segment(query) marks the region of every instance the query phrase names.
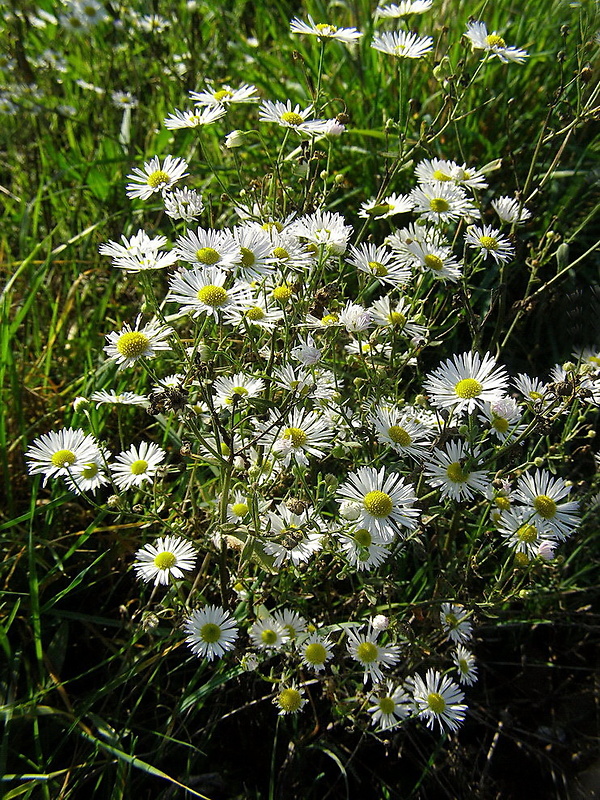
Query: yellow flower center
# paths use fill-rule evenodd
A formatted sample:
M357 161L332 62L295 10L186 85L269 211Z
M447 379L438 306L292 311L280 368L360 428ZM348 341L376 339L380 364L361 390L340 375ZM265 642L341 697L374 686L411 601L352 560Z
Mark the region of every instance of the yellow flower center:
M481 243L482 247L490 251L494 251L498 249L499 245L498 241L495 237L483 235L479 237L479 242Z
M483 389L482 383L472 378L461 379L455 386L454 390L457 396L462 399L471 399L480 395Z
M322 317L321 322L324 326L330 325L334 325L338 323L339 319L338 314L327 314Z
M522 568L527 566L529 563L529 556L524 552L517 552L514 557L517 566Z
M97 474L99 470L99 466L94 462L89 462L91 463L86 464L82 470L81 475L85 479L90 479L94 478Z
M378 647L373 643L368 641L366 642L361 642L358 646L356 652L357 658L364 663L372 663L376 661L378 657Z
M167 551L162 552L157 554L154 560L154 564L157 569L164 570L168 570L172 568L176 563L176 559L175 555L171 552Z
M545 519L551 519L555 516L557 509L557 505L553 499L546 495L538 495L534 500L533 505L538 514Z
M232 511L234 515L238 517L242 517L249 513L249 507L247 503L243 502L239 502L232 505Z
M447 613L445 616L445 622L448 627L454 629L459 625L459 621L455 614L451 613Z
M280 260L287 260L291 257L289 253L284 247L275 247L272 252L274 257Z
M509 428L509 422L507 419L497 416L492 420L492 425L494 429L501 433L506 433Z
M249 249L245 247L241 247L241 253L242 257L241 262L244 267L250 267L254 265L256 261L256 258L253 252Z
M367 493L363 500L363 504L368 513L377 518L385 518L392 512L393 504L391 497L382 491L374 490Z
M251 321L259 321L263 319L266 315L263 309L258 306L253 306L255 307L250 308L245 311L245 317Z
M285 430L283 437L285 439L291 441L293 447L296 448L303 446L306 442L308 437L306 433L302 429L295 427L290 427Z
M226 89L222 89L213 93L214 99L218 102L220 102L227 98L233 97L233 93Z
M389 316L390 323L395 327L402 328L406 325L406 317L400 312L392 311Z
M498 47L502 48L506 47L505 40L497 34L490 34L486 36L485 40L489 47Z
M442 270L444 265L442 259L438 256L431 254L427 254L424 259L425 266L434 271L438 272Z
M471 473L463 469L462 465L458 462L454 462L447 466L446 473L447 477L454 483L465 483L468 479Z
M148 466L148 462L144 459L140 459L133 462L130 466L130 470L131 474L135 475L139 475L144 474L147 470Z
M373 217L377 217L382 216L388 213L392 208L391 204L386 203L378 204L367 210L368 215Z
M203 264L209 265L213 265L217 263L221 260L221 256L219 254L214 248L208 247L197 249L196 254L196 261Z
M271 629L266 629L261 632L261 639L264 644L268 645L272 645L276 643L278 639L277 632Z
M283 229L283 224L277 221L271 221L263 224L262 228L267 231L274 229L278 232L281 232Z
M221 629L217 624L213 623L206 623L200 628L199 633L200 637L204 642L209 643L213 643L219 641L221 634Z
M386 277L389 273L388 269L381 262L373 261L369 261L368 264L369 267L375 276L380 277Z
M155 189L159 187L164 184L169 184L171 180L169 174L162 170L157 170L150 174L147 179L147 184L151 187Z
M495 505L502 510L506 510L510 509L511 505L509 498L504 496L497 496L494 500Z
M430 208L433 212L438 213L442 213L448 211L450 207L449 203L446 199L442 198L432 198L430 201Z
M466 659L459 659L459 663L458 664L460 672L465 675L469 673L469 665Z
M283 122L290 126L295 127L300 125L304 122L304 118L299 114L290 111L282 112L281 118L282 122Z
M355 531L353 535L354 540L360 547L367 548L372 544L372 537L370 532L366 528L362 528Z
M396 705L394 701L390 696L379 698L378 702L379 708L384 715L391 715L395 710Z
M208 285L200 289L197 294L199 300L206 305L213 307L220 307L224 305L227 299L227 292L222 286Z
M337 27L333 25L321 23L315 24L315 26L319 32L327 36L330 36L336 33Z
M292 688L288 688L281 691L278 696L278 704L285 712L292 713L298 711L302 705L302 698L300 692L297 690Z
M428 693L427 702L429 707L435 714L439 714L443 713L446 708L446 702L440 694L436 692Z
M535 526L528 524L530 525L525 525L518 529L516 535L520 542L528 544L535 542L537 538L537 530Z
M291 288L286 285L282 285L274 288L272 295L274 299L280 302L288 302L291 298L293 293Z
M449 175L438 169L433 172L432 177L434 180L442 182L451 181L452 177Z
M320 642L313 642L306 647L304 655L305 656L305 660L311 664L320 665L325 663L327 656L326 648Z
M122 357L135 359L140 357L146 353L150 345L150 339L144 334L137 331L132 331L121 335L116 345L117 350Z
M399 426L393 425L388 430L388 434L390 438L394 443L398 444L403 447L409 446L412 442L412 438L405 429Z
M51 462L54 467L68 467L72 465L76 460L76 455L70 450L66 449L62 449L54 453L51 457Z

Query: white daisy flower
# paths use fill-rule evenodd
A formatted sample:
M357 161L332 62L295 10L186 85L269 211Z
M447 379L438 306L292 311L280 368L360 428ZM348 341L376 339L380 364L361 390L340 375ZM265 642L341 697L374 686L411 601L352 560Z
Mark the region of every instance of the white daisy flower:
M432 275L443 282L448 281L452 283L456 282L462 277L462 266L453 255L450 247L432 245L427 242L415 242L405 245L405 257L410 264Z
M443 450L437 449L431 454L425 466L424 476L430 485L440 489L441 498L449 497L457 502L466 499L472 499L476 493L485 494L490 481L486 471L472 469L476 464L474 460L478 454L477 451L470 452L466 443L459 441L452 441L447 443Z
M305 706L308 701L304 696L304 690L296 688L295 684L280 690L274 699L274 703L279 709L279 716L284 715L297 713Z
M426 721L428 728L433 729L435 722L439 725L441 732L448 730L452 732L457 731L464 720L467 707L464 703L464 694L455 682L447 676L443 676L433 669L429 669L424 680L418 675L411 677L407 680L407 685L411 691L417 715Z
M191 110L181 111L177 109L162 121L164 125L168 130L174 130L186 128L196 128L211 124L221 118L226 114L226 110L223 106L215 105L216 106L206 107L199 111L197 109Z
M475 684L477 680L477 673L478 669L476 664L476 660L473 654L467 650L464 646L458 645L454 653L453 660L457 670L459 683L470 686Z
M257 225L247 225L236 226L233 231L233 236L239 247L239 259L237 265L238 273L246 280L258 279L273 271L275 267L274 258L271 254L273 248L272 239L268 232Z
M182 220L188 223L194 221L203 212L204 208L203 198L196 190L185 188L176 188L172 190L164 191L162 196L166 214L171 218L177 220Z
M233 375L220 377L215 380L213 385L214 395L214 403L216 408L223 409L232 412L249 401L249 400L258 396L264 389L264 381L241 373L236 373Z
M351 566L359 571L370 570L377 567L385 561L390 555L389 549L382 541L378 534L372 532L359 524L336 532L334 536L339 542L342 552ZM360 516L360 506L353 504L353 507Z
M473 49L482 49L493 56L498 57L503 63L511 62L522 63L530 55L524 50L513 47L507 47L504 39L495 32L488 34L487 28L484 22L475 21L468 23L465 35L470 41Z
M311 214L300 218L290 225L287 232L318 246L326 246L332 255L342 255L346 250L349 238L353 231L352 227L346 224L342 215L336 212L318 210Z
M410 319L411 311L410 303L405 297L401 297L393 307L389 294L375 301L371 307L371 311L374 324L382 327L386 326L393 329L393 336L397 335L410 338L413 343L426 342L428 335L428 327Z
M167 237L163 236L149 237L144 230L139 229L132 237L121 236L121 243L110 241L99 246L98 251L101 255L106 255L113 258L113 266L117 267L121 266L121 261L130 259L143 258L151 253L154 254L168 243Z
M49 432L35 439L25 454L28 467L28 475L39 474L44 475L43 486L47 483L48 479L60 476L65 477L71 473L84 468L87 463L99 461L101 457L100 449L94 437L80 429L64 428L57 431Z
M360 503L361 507L360 525L378 536L385 543L392 541L396 535L403 535L402 529L414 530L420 511L413 507L417 499L412 485L406 483L404 478L395 472L390 472L386 478L383 466L379 471L372 467L361 467L355 472L350 474L346 480L339 488L337 494L340 500L348 500Z
M284 562L289 561L295 566L308 561L322 546L324 523L314 512L312 508L308 508L301 514L294 513L285 504L280 504L275 512L268 512L269 528L269 540L264 542L264 551L275 558L274 567L279 568Z
M154 156L149 162L145 162L142 169L135 168L131 174L127 176L132 182L126 188L128 198L140 198L144 201L156 192L162 192L187 175L186 170L189 164L182 158L176 158L168 154L161 165L159 156Z
M467 197L465 190L461 187L454 184L436 181L435 183L423 184L414 188L411 193L411 197L414 203L414 210L425 220L429 220L437 224L452 222L465 217L480 217L477 209Z
M552 548L556 547L560 537L552 529L533 521L531 509L527 507L516 507L506 511L502 514L498 523L498 531L502 535L504 544L511 548L517 553L525 554L530 561L539 555L540 547L547 542Z
M416 222L409 225L387 236L385 242L403 257L408 258L407 246L417 242L421 243L429 247L433 247L437 248L449 245L439 229L432 224L427 224L426 220L421 219Z
M465 241L468 246L478 249L486 257L490 254L498 264L503 264L512 261L515 251L513 246L510 240L500 234L500 232L489 225L479 226L472 225L468 227L465 236Z
M465 611L464 606L457 604L443 603L440 613L440 619L443 630L449 640L457 644L461 643L465 643L471 639L473 627L469 619L469 614Z
M305 244L301 243L296 236L288 232L278 233L271 232L271 248L270 255L274 267L280 271L279 276L274 276L272 282L268 282L273 293L278 285L286 285L282 276L288 274L288 270L294 270L300 272L306 272L311 269L316 262L315 253L308 250ZM277 297L278 300L283 301L285 297Z
M410 716L413 710L412 699L401 686L394 687L393 683L388 681L382 689L372 693L369 698L373 704L367 710L372 716L372 724L380 731L393 729Z
M379 442L390 447L401 455L409 456L418 461L422 460L431 446L433 438L431 431L398 408L379 405L372 414L368 415L368 424L374 428L375 434Z
M114 391L99 390L92 393L90 400L96 403L97 408L101 405L105 404L124 405L133 405L147 407L150 403L147 397L131 392L127 391L119 393Z
M317 633L304 637L298 645L298 649L301 655L303 664L308 668L313 670L317 673L325 669L326 664L333 656L333 646L329 637L320 635Z
M488 185L482 172L474 168L468 168L466 164L460 165L453 161L434 158L421 161L415 168L416 177L420 183L451 182L455 184L477 190L485 189Z
M203 314L213 316L217 321L223 313L244 302L249 303L251 294L248 284L236 281L230 288L224 288L229 275L217 267L205 267L188 270L181 270L172 277L169 284L170 290L166 300L181 304L179 314L183 315L187 313L196 318Z
M269 617L258 619L253 623L248 632L253 646L262 650L279 650L290 641L290 637L289 633L282 623L274 618L270 616Z
M577 501L562 501L567 498L571 490L560 477L554 477L546 470L536 470L533 474L525 473L519 478L515 492L515 499L524 504L531 513L530 523L544 530L553 532L557 539L562 540L567 539L580 522L579 505Z
M306 620L299 614L292 610L283 608L274 611L272 615L275 620L281 623L288 633L291 640L295 640L301 635L306 632L307 626Z
M483 423L490 426L490 430L496 437L502 441L519 436L524 431L526 426L518 424L522 417L522 413L517 403L514 398L507 396L484 405L483 412L478 418Z
M347 262L361 271L370 275L381 283L388 284L395 288L408 282L411 276L410 269L400 263L396 254L383 245L379 246L368 243L360 244L357 248L351 245L347 257Z
M506 394L508 378L504 367L498 367L495 358L489 354L480 357L478 353L464 353L447 360L426 377L423 387L433 407L451 410L456 414L470 413L476 409L483 409L485 402L495 402Z
M211 661L215 657L220 658L228 651L232 650L238 634L238 627L231 613L218 606L208 605L203 608L193 610L184 622L184 630L187 635L186 640L193 653Z
M195 231L187 231L185 235L179 236L175 243L175 251L180 259L196 266L207 267L217 266L221 269L231 269L240 261L240 248L232 233L226 230L206 230L200 227Z
M106 335L107 343L104 348L109 360L118 364L120 370L133 365L141 358L146 359L154 358L158 351L172 349L166 340L173 332L171 328L154 322L149 322L140 329L141 316L138 316L132 329L126 322L119 332L112 332Z
M257 433L269 443L275 453L279 454L284 465L288 466L294 459L298 464L308 465L310 456L314 458L322 458L330 447L334 432L326 418L318 413L295 408L291 412L287 418L283 418L277 412L270 410L268 421L257 424Z
M184 577L184 572L194 570L197 554L196 548L185 539L175 536L159 537L154 544L149 543L136 552L136 562L132 565L137 577L146 582L154 582L155 586L162 584L167 585L171 579L179 579Z
M525 399L535 404L544 402L549 403L548 390L548 384L543 382L537 378L533 378L524 373L520 373L512 379L512 384Z
M399 18L415 14L421 14L431 9L434 0L402 0L397 4L393 4L378 6L375 12L375 16L376 20L380 18Z
M334 39L348 44L354 42L363 35L355 27L347 28L339 28L334 25L325 23L315 23L311 15L308 15L308 24L296 17L290 22L290 31L294 33L312 35L316 36L320 39Z
M254 102L259 102L256 86L249 84L243 84L237 88L224 84L218 87L211 82L207 80L207 90L200 92L191 91L189 94L190 98L199 106L227 106L231 104Z
M131 445L129 449L116 456L115 462L110 465L110 470L115 484L121 489L127 489L134 486L139 487L146 482L152 483L160 466L166 457L166 452L155 443L143 442L138 446Z
M298 345L291 349L290 354L294 359L298 361L304 366L314 366L321 360L322 354L322 350L317 347L312 336L309 334L305 340L300 339L300 343Z
M502 222L519 225L527 221L531 217L531 213L518 199L507 196L502 196L491 201L491 204Z
M387 218L410 211L414 205L409 195L398 195L394 193L379 201L375 198L362 203L358 216L362 218L367 218L382 219Z
M371 43L371 47L386 54L394 56L398 58L407 58L416 59L424 56L433 50L433 40L431 36L420 37L415 33L404 31L394 31L374 35L373 39Z
M361 633L348 628L347 635L347 649L350 656L364 668L364 683L370 678L375 684L384 681L384 674L382 670L394 665L400 660L400 648L396 645L381 645L376 642L380 631L374 632L370 625L366 633Z
M367 340L353 340L343 348L349 353L362 356L364 358L368 358L372 361L377 357L388 360L391 356L392 352L392 345L381 342L378 342L373 339Z
M253 295L250 291L248 294L238 299L236 303L226 307L224 311L225 320L229 323L237 326L244 325L254 326L268 330L273 330L284 318L284 313L282 309L272 304L267 297Z
M279 101L272 102L265 99L260 105L259 114L259 121L266 122L274 122L283 127L291 129L298 133L306 135L315 135L324 133L326 129L327 121L323 120L310 120L309 118L313 112L313 106L312 104L303 109L297 104L292 108L291 100L287 100L285 104Z
M351 333L360 332L368 329L373 323L373 313L359 304L348 301L338 316L338 323L346 328L347 332Z

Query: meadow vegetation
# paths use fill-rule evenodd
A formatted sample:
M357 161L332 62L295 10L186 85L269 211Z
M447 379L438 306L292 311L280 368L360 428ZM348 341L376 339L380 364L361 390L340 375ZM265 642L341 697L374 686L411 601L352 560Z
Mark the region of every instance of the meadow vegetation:
M0 107L1 418L0 706L4 725L0 746L0 778L5 798L378 798L576 798L598 753L597 649L600 356L599 206L600 12L594 0L405 0L379 7L367 0L128 2L3 2Z

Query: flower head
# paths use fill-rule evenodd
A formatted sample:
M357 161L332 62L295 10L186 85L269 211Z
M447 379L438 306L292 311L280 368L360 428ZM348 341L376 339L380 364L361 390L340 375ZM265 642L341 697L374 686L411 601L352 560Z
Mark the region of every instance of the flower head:
M477 669L476 660L473 654L466 649L463 645L458 645L455 651L453 659L457 669L459 683L471 686L477 681Z
M401 58L417 59L422 57L433 50L433 40L431 36L420 37L415 33L404 31L393 31L374 35L371 43L371 47L386 54Z
M358 39L363 35L355 28L339 28L334 25L326 23L315 23L312 17L308 15L308 24L298 18L293 19L290 24L290 29L292 33L313 35L321 39L334 39L346 43L350 43Z
M208 605L201 609L193 610L184 623L184 630L187 635L186 640L194 654L211 660L216 657L220 658L225 652L233 649L235 641L238 635L238 627L231 613L218 606Z
M440 612L440 619L443 629L449 640L455 643L464 643L470 640L472 636L472 625L469 619L469 615L461 604L456 604L444 603Z
M126 322L119 332L110 332L106 337L108 343L104 348L109 360L119 364L119 369L123 369L134 364L141 358L147 359L154 358L158 351L171 349L166 339L173 333L171 328L152 321L140 328L141 316L138 316L133 329Z
M152 483L160 465L166 457L166 452L155 443L143 442L138 446L131 445L129 449L116 456L115 462L110 465L111 474L116 485L121 489L127 489L134 486L139 487L146 482Z
M135 553L137 560L133 566L137 577L146 582L153 581L155 586L161 584L167 585L171 578L176 579L182 578L184 571L191 571L194 567L197 555L196 550L187 540L175 536L159 537L154 544L149 543Z
M372 716L372 723L379 730L389 730L394 728L411 715L413 708L412 699L401 686L394 687L393 683L388 681L383 688L371 694L370 699L374 704L367 709Z
M274 699L274 703L279 709L279 715L294 714L301 710L308 701L304 696L304 691L293 685L280 690Z
M348 630L347 648L350 656L364 668L364 683L370 678L374 682L380 682L385 678L382 670L394 665L399 661L400 649L397 645L381 645L376 642L380 631L373 632L370 626L366 633L359 633L351 629Z
M554 477L546 470L536 470L533 474L525 473L518 480L515 496L518 501L524 504L530 513L529 522L543 531L550 531L560 540L567 539L580 522L579 507L578 502L566 500L571 490L560 477Z
M127 185L127 197L147 199L156 192L162 192L187 175L186 171L188 164L184 159L167 155L162 165L158 156L154 156L149 162L145 162L142 169L137 168L127 177L133 182Z
M525 59L529 57L528 53L524 50L513 47L507 47L506 43L502 37L496 32L489 34L485 23L478 21L468 23L465 35L470 41L473 49L482 49L493 57L497 57L504 62L511 62L522 63Z
M273 617L269 616L265 618L259 619L254 622L249 630L249 635L252 642L253 646L263 650L280 650L290 639L290 635L288 631L281 622Z
M44 476L43 484L45 485L48 479L60 476L65 477L78 475L89 463L98 463L101 459L101 451L94 437L80 429L64 428L57 431L49 432L35 439L25 454L27 461L29 475L40 474Z
M427 726L432 730L436 721L443 733L446 729L452 732L458 730L465 717L466 706L463 702L464 696L462 691L451 678L442 675L433 669L429 669L424 680L419 674L408 679L407 683L412 692L413 700L416 712L420 718L426 720Z
M423 386L430 399L431 404L436 407L451 410L458 415L478 409L483 409L485 402L494 402L506 393L508 378L504 367L498 367L495 358L488 353L482 357L477 353L463 353L445 361L426 378Z
M468 228L465 237L465 241L469 246L480 250L484 257L491 256L496 262L501 264L510 262L513 258L514 254L514 248L510 240L500 234L500 232L489 225L485 225L481 227L473 225Z

